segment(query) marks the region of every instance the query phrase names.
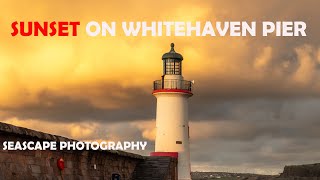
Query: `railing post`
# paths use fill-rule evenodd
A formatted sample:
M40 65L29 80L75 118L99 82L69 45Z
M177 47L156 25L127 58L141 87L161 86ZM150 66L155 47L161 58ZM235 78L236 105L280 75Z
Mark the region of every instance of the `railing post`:
M164 75L162 75L161 84L161 89L164 89Z

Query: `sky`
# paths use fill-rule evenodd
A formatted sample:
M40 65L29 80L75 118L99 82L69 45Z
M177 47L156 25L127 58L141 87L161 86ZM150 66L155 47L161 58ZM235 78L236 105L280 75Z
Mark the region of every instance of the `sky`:
M192 171L214 171L247 172L266 174L277 174L287 165L319 162L320 112L320 43L318 9L320 2L316 0L264 1L195 1L149 1L145 0L137 1L68 1L58 0L54 1L40 0L29 1L3 0L0 7L0 121L20 126L81 140L145 140L149 142L147 151L136 152L147 156L154 149L156 100L152 95L152 82L162 76L162 54L168 52L171 42L175 42L175 50L183 55L183 74L186 80L195 80L194 96L189 101L190 110L191 156ZM86 35L84 25L91 20L98 21L214 21L304 21L307 25L307 37L278 37L274 36L262 37L194 37L130 37L122 36L90 37ZM77 37L11 37L11 23L15 21L78 21L82 24Z

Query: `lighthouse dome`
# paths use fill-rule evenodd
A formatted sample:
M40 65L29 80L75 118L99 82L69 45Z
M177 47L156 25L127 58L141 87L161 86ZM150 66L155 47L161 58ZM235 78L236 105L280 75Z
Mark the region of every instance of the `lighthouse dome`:
M163 53L162 60L169 59L170 59L181 60L179 61L183 60L183 56L180 54L176 52L175 53L174 47L174 43L171 43L171 50L168 52L164 54Z

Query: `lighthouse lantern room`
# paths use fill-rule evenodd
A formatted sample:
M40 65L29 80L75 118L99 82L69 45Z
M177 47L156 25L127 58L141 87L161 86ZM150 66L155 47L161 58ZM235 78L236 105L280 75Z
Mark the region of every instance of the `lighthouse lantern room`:
M171 50L162 56L163 64L163 75L161 76L161 80L154 81L154 87L153 94L157 99L156 122L156 130L155 153L152 155L171 156L178 157L178 180L191 180L191 176L189 142L188 108L188 98L192 96L192 82L184 80L182 73L182 62L183 58L181 54L175 52L173 43L171 43Z

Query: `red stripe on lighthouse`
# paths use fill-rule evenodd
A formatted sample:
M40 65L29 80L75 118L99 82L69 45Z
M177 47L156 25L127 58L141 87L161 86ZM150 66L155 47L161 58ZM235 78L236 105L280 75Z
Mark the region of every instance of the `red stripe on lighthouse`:
M152 152L151 151L150 156L162 156L169 157L178 158L178 152Z
M155 90L151 93L153 94L158 93L170 92L168 93L184 93L192 95L194 94L192 92L188 90L176 89L157 89L159 90Z

